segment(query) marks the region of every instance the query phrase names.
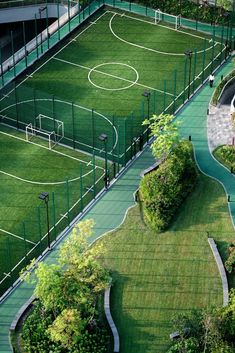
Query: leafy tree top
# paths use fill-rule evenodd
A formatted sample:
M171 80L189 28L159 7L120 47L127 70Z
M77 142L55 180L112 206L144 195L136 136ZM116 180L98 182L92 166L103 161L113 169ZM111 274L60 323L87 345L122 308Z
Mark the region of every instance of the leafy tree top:
M168 114L162 114L158 115L154 115L149 119L145 119L142 124L149 126L151 136L155 137L154 141L151 145L153 156L157 159L165 159L170 152L180 141L178 127L179 124L173 122L175 116Z

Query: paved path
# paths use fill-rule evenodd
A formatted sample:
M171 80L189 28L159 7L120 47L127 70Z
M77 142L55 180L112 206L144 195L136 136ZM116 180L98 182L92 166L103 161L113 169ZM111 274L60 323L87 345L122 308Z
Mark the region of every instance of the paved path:
M230 105L222 105L218 107L211 106L207 121L207 126L208 142L209 148L211 152L217 147L221 145L230 144L232 143L232 139L234 135L234 130L231 116L230 111Z
M206 85L180 113L177 119L183 121L180 128L183 136L187 138L191 135L195 150L195 156L200 169L205 173L222 182L227 193L231 195L231 199L235 201L235 180L233 175L212 158L208 148L207 137L207 109L213 90ZM141 170L145 169L154 162L154 161L148 148L134 163L116 183L87 214L85 217L94 219L96 224L95 229L95 233L91 240L91 242L104 233L116 227L121 223L128 208L134 204L133 197L133 192L138 188ZM11 349L9 343L8 334L11 323L19 309L32 294L33 290L32 286L22 283L0 306L0 353L10 353ZM226 75L233 67L232 63L228 63L217 75L214 85L218 84L221 74ZM53 250L47 258L47 262L55 262L57 251ZM235 202L229 204L233 221L235 218Z

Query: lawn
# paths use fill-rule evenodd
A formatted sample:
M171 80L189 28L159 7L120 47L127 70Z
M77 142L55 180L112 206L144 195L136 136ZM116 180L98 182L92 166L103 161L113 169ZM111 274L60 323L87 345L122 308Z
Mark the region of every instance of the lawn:
M222 305L222 288L219 273L207 240L207 231L216 241L221 254L224 260L226 256L227 244L234 239L234 231L229 214L224 191L218 183L200 174L200 181L191 196L187 199L169 230L159 234L149 230L142 221L140 206L136 206L129 211L126 220L120 228L103 238L107 251L104 260L113 273L113 286L111 299L113 316L119 330L121 342L121 353L164 353L170 345L169 335L172 331L171 319L173 315L196 308L201 308L211 305ZM229 277L230 287L234 287L235 283L234 276Z
M49 221L51 242L57 236L104 186L104 160L98 160L89 155L62 146L56 145L52 150L48 149L48 142L34 137L29 143L25 139L24 133L0 125L0 190L1 196L0 219L0 294L7 288L5 281L1 283L4 278L8 283L17 278L20 268L14 270L11 278L5 275L26 255L27 255L21 266L28 262L31 258L36 257L47 247L47 222L45 204L39 200L39 195L45 191L49 193Z

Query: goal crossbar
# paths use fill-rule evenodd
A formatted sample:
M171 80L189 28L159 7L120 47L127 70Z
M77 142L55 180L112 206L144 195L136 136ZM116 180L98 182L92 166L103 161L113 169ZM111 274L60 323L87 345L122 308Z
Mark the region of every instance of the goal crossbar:
M48 140L49 149L53 149L52 148L56 143L55 132L53 131L49 132L43 131L34 127L32 123L31 123L27 125L25 130L26 132L26 139L28 142L35 136L41 137L47 140Z
M156 9L158 10L155 10L155 24L159 24L158 23L163 21L166 22L173 24L176 30L181 27L181 15L174 15L164 12L163 13L160 9Z
M36 122L38 119L39 123L39 127L40 131L44 131L48 132L44 127L43 121L46 120L47 120L52 123L53 127L53 129L52 129L55 134L57 144L61 139L65 138L64 137L64 122L60 120L47 116L43 114L39 114L36 118Z

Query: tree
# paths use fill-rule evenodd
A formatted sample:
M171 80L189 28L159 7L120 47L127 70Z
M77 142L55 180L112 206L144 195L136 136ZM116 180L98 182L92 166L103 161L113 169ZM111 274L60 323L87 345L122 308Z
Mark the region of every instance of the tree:
M222 8L228 11L231 11L232 9L232 0L217 0L217 6Z
M169 114L161 114L159 115L153 115L150 119L146 119L143 121L143 125L148 125L151 132L151 136L155 137L154 141L151 145L153 156L157 159L165 159L171 150L179 143L180 139L179 140L178 124L173 122L174 116Z

